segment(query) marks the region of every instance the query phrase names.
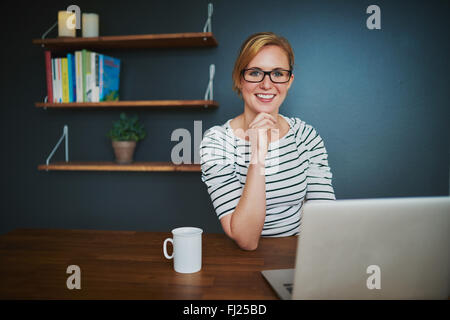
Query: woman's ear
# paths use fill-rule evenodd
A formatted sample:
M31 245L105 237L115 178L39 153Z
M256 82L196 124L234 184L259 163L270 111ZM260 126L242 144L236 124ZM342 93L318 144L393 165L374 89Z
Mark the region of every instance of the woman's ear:
M289 90L291 86L293 81L294 81L294 74L292 74L290 80L289 80L287 89Z

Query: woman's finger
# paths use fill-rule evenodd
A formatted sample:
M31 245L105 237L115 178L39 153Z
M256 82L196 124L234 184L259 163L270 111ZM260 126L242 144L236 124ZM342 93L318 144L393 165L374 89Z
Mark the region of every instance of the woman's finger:
M267 126L275 129L276 125L272 120L266 118L259 121L255 122L251 125L250 124L249 129L252 129L259 128L263 126Z
M272 116L270 114L264 113L259 113L253 120L249 125L250 126L265 119L272 121L274 123L276 123L276 119Z
M250 128L252 126L256 123L264 119L267 119L275 123L277 122L275 118L271 115L267 113L259 113L253 120L249 125Z

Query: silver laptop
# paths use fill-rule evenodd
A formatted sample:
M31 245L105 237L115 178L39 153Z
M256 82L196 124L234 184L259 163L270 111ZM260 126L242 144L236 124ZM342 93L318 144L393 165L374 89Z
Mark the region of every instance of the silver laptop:
M422 197L420 198L396 198L328 201L317 203L305 203L297 248L295 269L271 270L262 271L263 275L272 286L281 299L449 299L449 233L450 197Z

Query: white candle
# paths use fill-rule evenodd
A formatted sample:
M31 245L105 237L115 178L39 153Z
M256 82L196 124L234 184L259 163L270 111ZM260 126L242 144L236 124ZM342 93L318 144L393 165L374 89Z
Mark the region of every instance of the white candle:
M58 14L58 35L61 37L75 37L76 35L75 13L73 12L63 11L59 11Z
M83 13L82 16L82 36L85 37L98 37L99 35L99 18L98 14L92 13Z

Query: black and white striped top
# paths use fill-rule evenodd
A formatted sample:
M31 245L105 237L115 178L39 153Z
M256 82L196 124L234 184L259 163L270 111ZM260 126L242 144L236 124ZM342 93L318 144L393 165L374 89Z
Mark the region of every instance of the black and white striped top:
M334 191L332 185L332 174L328 165L327 154L323 141L314 128L298 118L289 118L282 116L291 125L288 133L280 139L270 143L265 162L266 196L266 217L261 236L288 236L298 234L301 217L303 201L335 200ZM238 203L245 185L247 172L250 161L250 142L235 136L230 124L231 119L221 126L215 126L206 131L200 146L200 154L202 174L201 179L206 185L217 215L219 219L227 215L232 214Z

